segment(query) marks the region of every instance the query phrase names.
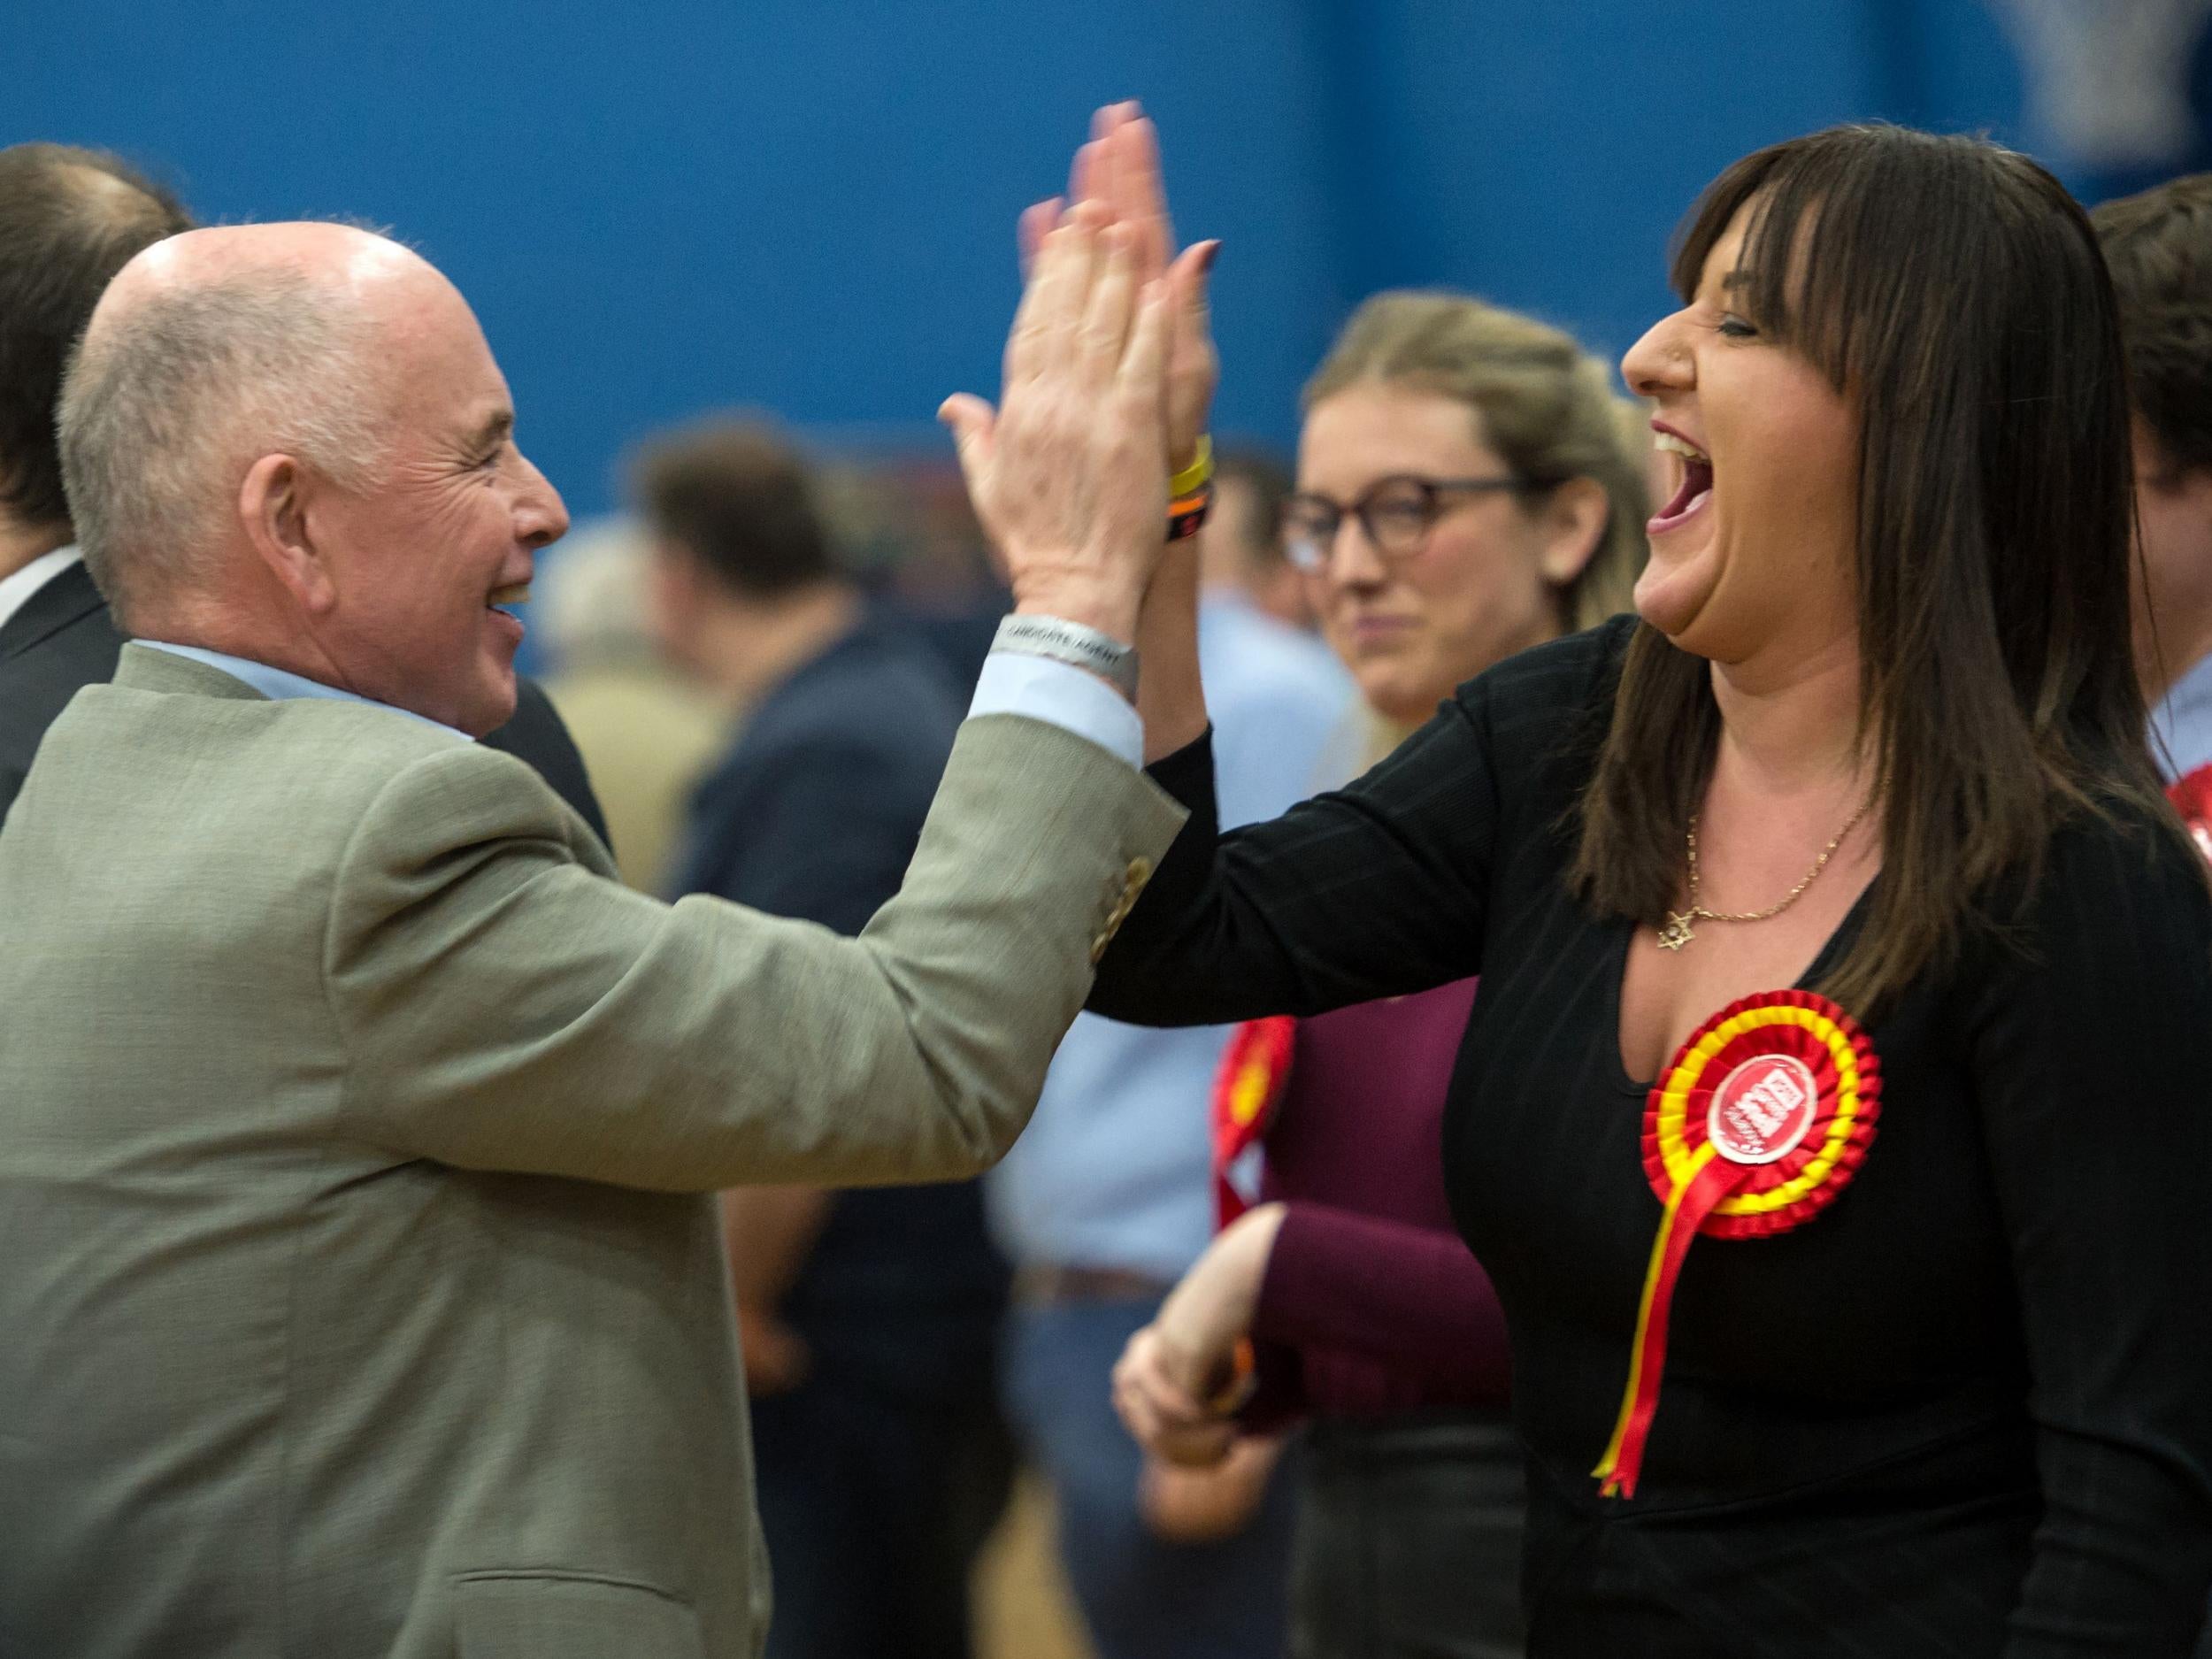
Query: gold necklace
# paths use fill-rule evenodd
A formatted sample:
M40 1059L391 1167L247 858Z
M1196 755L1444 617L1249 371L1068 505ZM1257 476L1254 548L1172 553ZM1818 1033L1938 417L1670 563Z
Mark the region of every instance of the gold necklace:
M1694 922L1752 923L1771 918L1789 909L1822 872L1844 840L1867 816L1873 803L1870 796L1823 850L1808 872L1778 904L1755 913L1717 913L1698 903L1701 877L1697 838L1697 815L1692 814L1686 833L1687 906L1679 911L1669 911L1668 919L1656 936L1660 949L1677 952L1694 940Z

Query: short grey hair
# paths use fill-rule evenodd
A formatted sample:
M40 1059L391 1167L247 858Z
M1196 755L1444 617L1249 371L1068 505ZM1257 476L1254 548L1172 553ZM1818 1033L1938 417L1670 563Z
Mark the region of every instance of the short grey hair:
M59 406L58 432L63 476L79 544L89 572L126 630L150 599L203 573L250 466L266 454L289 453L346 488L365 488L381 471L386 424L369 369L369 319L337 284L301 273L264 270L170 286L133 301L122 316L96 319L70 367Z

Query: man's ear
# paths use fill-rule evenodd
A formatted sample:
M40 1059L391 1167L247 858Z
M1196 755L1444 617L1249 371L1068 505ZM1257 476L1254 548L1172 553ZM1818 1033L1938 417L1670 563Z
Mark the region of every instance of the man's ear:
M271 454L254 462L241 486L237 509L247 536L266 568L305 613L317 616L326 614L336 604L336 584L325 554L311 532L307 497L318 482L313 473L290 455Z
M1593 479L1578 476L1554 488L1539 511L1542 543L1540 557L1540 570L1546 582L1563 588L1580 576L1596 552L1609 522L1611 503L1603 486Z

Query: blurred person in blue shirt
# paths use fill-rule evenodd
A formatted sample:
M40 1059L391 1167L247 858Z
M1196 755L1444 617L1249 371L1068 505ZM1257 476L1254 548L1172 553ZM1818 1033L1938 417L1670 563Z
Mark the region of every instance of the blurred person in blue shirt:
M1256 1465L1251 1494L1225 1501L1231 1517L1208 1538L1183 1532L1141 1501L1144 1458L1112 1412L1110 1373L1123 1348L1210 1240L1214 1224L1207 1106L1228 1028L1145 1030L1085 1014L1062 1045L1029 1130L987 1183L995 1233L1018 1269L1004 1370L1007 1407L1027 1450L1056 1488L1063 1561L1101 1659L1279 1659L1286 1647L1290 1485ZM1280 567L1281 471L1225 456L1199 549L1204 587L1199 652L1212 718L1223 826L1271 818L1312 792L1324 757L1356 718L1351 680L1325 644L1263 611L1252 590Z
M760 1518L775 1571L768 1659L966 1659L968 1570L1004 1500L1011 1455L992 1403L995 1344L1007 1270L987 1241L979 1188L972 1183L835 1192L803 1187L749 1187L725 1194L725 1219L749 1392ZM966 704L926 646L879 619L837 565L804 462L772 427L759 421L715 421L650 445L634 466L634 490L651 536L650 608L664 649L677 664L721 693L738 710L733 734L694 792L672 864L669 897L700 891L854 935L901 885Z
M1284 516L1294 484L1289 468L1271 452L1257 448L1224 449L1218 461L1215 501L1208 518L1210 534L1201 534L1202 583L1215 596L1243 595L1252 609L1302 633L1317 633L1318 622L1309 580L1287 557L1283 532Z

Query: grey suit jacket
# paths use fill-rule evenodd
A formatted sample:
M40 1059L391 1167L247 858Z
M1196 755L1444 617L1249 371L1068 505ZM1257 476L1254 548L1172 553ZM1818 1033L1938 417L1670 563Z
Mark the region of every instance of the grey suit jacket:
M904 887L856 941L697 896L670 908L618 886L600 842L524 764L385 710L332 701L272 702L206 665L132 646L111 684L83 690L50 731L0 843L0 1655L250 1655L672 1659L757 1654L767 1614L731 1305L710 1191L745 1181L881 1182L964 1177L995 1160L1022 1127L1100 949L1180 823L1180 812L1128 766L1057 727L1003 716L964 726Z

